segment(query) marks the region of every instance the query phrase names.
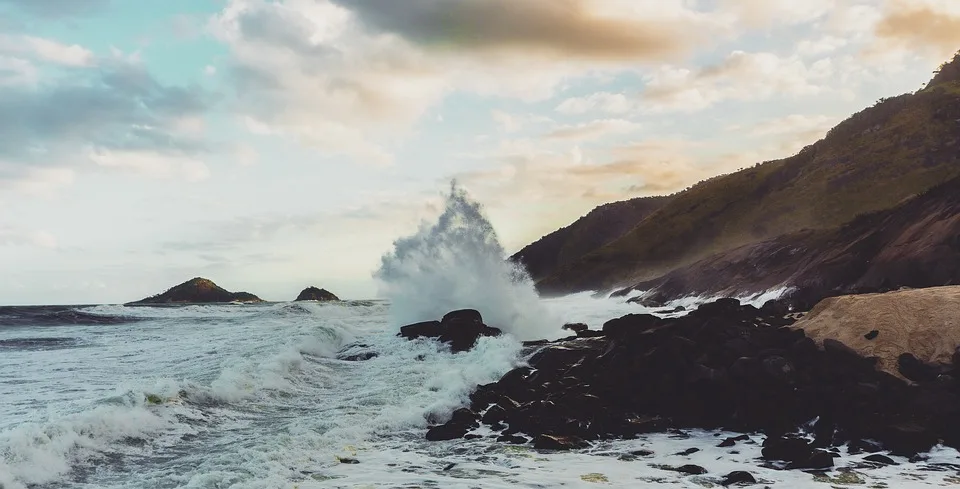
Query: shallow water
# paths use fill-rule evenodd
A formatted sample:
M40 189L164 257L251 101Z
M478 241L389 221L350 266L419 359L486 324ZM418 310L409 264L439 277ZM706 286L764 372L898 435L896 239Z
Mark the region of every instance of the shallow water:
M175 488L472 487L641 487L658 483L680 487L711 487L729 470L749 470L763 482L796 487L831 487L860 481L862 487L922 487L960 483L957 467L940 465L960 462L955 450L936 450L928 462L859 470L845 476L834 470L829 481L803 472L758 467L759 445L741 443L731 448L717 448L717 433L691 432L683 436L654 435L637 440L601 443L573 453L547 453L481 439L430 443L423 440L428 418L441 419L463 403L475 385L492 381L523 361L520 342L513 336L482 339L474 350L454 356L431 341L408 342L397 337L386 302L366 302L158 307L92 306L77 308L83 320L63 321L64 314L15 320L11 311L0 315L0 484L5 488ZM583 294L541 302L545 309L565 322L585 322L595 329L614 316L646 310L623 299L595 299ZM661 465L700 464L710 472L702 476L683 476ZM379 356L360 363L335 359L344 346L351 352L376 352ZM671 455L694 446L702 450L690 456ZM840 459L839 467L856 463L862 455ZM653 450L653 456L629 456L638 449Z

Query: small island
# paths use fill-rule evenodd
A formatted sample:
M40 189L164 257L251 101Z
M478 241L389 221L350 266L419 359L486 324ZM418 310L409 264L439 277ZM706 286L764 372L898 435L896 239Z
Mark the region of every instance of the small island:
M127 304L132 305L157 304L166 304L179 303L183 304L196 303L226 303L233 302L258 303L264 301L255 295L248 292L229 292L208 279L200 277L196 277L169 289L162 293L136 301Z
M300 292L295 301L339 301L340 299L334 294L324 289L318 288L314 286L310 286Z

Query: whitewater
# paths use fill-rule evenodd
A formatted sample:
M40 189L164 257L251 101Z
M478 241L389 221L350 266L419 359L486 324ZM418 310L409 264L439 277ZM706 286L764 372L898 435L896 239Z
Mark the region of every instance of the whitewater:
M498 443L480 428L477 439L428 442L423 438L428 425L446 420L477 385L492 382L527 359L533 350L522 339L565 337L561 324L580 321L598 330L604 321L632 312L655 312L619 298L596 297L588 293L541 300L524 272L505 261L503 250L479 205L454 186L442 216L397 242L376 274L383 300L139 307L116 305L50 308L0 308L0 485L3 489L94 488L275 488L434 487L438 488L715 486L722 475L734 470L749 470L762 484L795 487L843 486L842 481L760 466L760 443L717 448L719 433L694 431L649 435L636 440L600 442L582 450L560 453ZM503 328L507 335L481 338L473 350L455 355L432 340L408 341L397 336L399 325L438 317L461 306L479 309L489 325ZM957 483L957 451L938 448L924 461L858 472L869 487L922 487ZM690 463L706 467L709 474L688 476L661 467ZM690 298L667 305L692 308L708 298ZM779 292L743 299L758 305ZM855 464L862 456L844 456L837 465ZM676 454L692 447L701 450L687 457Z

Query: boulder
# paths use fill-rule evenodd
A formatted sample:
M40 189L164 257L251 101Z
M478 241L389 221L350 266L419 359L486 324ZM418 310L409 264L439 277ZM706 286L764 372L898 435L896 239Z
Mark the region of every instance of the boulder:
M399 335L410 340L422 337L434 338L441 342L448 344L453 352L462 352L471 349L479 338L483 336L498 336L502 333L500 329L484 325L479 311L470 309L449 312L439 321L429 321L412 324L401 327Z
M312 286L306 288L300 292L295 301L339 301L340 299L335 295L327 290Z

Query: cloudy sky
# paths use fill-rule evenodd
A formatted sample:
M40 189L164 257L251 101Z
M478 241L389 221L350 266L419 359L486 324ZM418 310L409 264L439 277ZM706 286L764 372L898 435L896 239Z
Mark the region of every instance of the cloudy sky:
M454 177L484 204L508 252L570 222L602 202L677 191L705 177L791 154L822 136L830 126L881 97L919 89L939 63L960 48L960 2L951 0L179 0L0 0L0 303L83 303L132 301L199 274L233 290L249 290L273 301L291 299L304 285L317 284L348 298L372 297L377 290L370 275L395 238L414 231L421 219L435 215L442 191Z

